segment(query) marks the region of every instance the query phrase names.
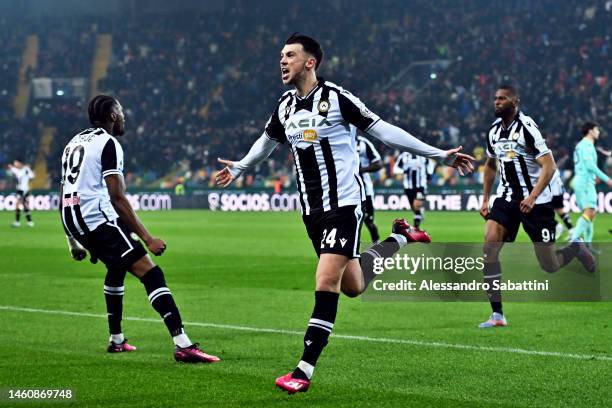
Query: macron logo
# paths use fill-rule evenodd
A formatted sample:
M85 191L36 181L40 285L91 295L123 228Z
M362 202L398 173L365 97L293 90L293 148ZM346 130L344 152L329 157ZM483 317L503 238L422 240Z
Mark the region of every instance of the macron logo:
M344 248L345 244L347 243L347 239L341 238L340 241L342 247Z
M312 344L312 341L308 340L306 340L305 343L308 347L309 346Z

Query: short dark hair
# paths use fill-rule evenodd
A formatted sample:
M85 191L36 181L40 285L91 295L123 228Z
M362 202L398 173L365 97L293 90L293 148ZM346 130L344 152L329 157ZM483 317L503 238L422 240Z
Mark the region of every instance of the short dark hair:
M117 104L117 100L113 97L108 95L96 95L90 102L88 106L88 114L91 125L98 126L104 124L108 119L111 112L113 106Z
M515 86L508 84L503 84L499 86L498 89L502 89L507 91L509 92L511 96L518 97L519 95L517 88Z
M304 51L314 56L316 61L315 69L318 69L323 60L324 53L318 41L311 37L295 32L286 40L285 44L295 44L297 43L303 45Z
M581 129L583 136L585 136L593 129L598 126L596 123L592 122L586 122L582 125Z

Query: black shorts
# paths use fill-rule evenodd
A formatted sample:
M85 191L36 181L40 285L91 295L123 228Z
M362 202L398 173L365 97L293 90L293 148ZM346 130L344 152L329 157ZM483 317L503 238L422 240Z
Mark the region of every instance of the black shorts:
M488 218L497 222L506 228L508 232L506 242L514 242L516 238L520 224L522 224L525 231L533 242L555 242L555 231L556 223L554 217L555 213L553 208L549 203L543 204L536 204L530 213L524 213L520 211L519 202L515 201L508 202L498 197L494 202Z
M415 199L422 200L426 199L425 198L425 191L424 187L420 187L418 188L410 189L406 189L404 190L407 197L412 208Z
M367 216L373 217L374 215L374 210L372 196L366 196L366 200L362 202L362 209L365 217L369 217Z
M341 207L325 212L308 215L303 215L303 220L309 237L318 256L324 253L341 254L351 259L359 257L360 233L363 215L361 206L352 205Z
M22 190L17 190L16 193L18 197L25 201L31 194L31 192L29 191L25 192Z
M84 235L74 237L90 252L90 254L103 262L109 270L116 270L125 271L129 270L134 263L148 253L139 240L132 238L132 232L125 223L119 218L113 221L104 223L100 225L94 230Z
M564 204L563 199L564 199L563 195L555 195L557 196L553 196L551 202L552 208L555 209L564 208Z

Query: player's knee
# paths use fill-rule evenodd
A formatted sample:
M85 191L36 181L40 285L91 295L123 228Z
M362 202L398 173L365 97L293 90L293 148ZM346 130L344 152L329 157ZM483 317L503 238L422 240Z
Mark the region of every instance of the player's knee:
M342 291L342 293L346 296L350 298L354 298L358 296L362 293L362 290L355 288L344 288L343 286Z
M485 244L483 246L483 252L489 262L492 262L497 260L499 252L501 248L500 242L490 241L486 236L485 240Z
M541 260L540 265L541 269L546 272L549 273L553 273L557 271L558 269L557 267L550 262L542 261Z

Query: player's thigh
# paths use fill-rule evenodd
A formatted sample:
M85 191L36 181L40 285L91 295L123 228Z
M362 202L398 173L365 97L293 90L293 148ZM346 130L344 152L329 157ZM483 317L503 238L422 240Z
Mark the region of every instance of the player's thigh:
M127 226L119 219L102 224L93 231L87 234L83 237L77 237L77 239L92 255L100 260L111 270L132 270L132 265L148 254L138 239L135 239Z
M587 186L582 186L575 189L575 193L576 203L579 208L584 211L588 209L594 210L597 206L597 193L595 187L591 185L585 185Z
M554 243L556 238L555 236L556 224L554 219L555 215L553 208L548 204L538 204L533 207L532 211L526 214L521 212L521 220L524 229L527 234L533 243Z
M343 273L350 259L344 255L329 253L322 253L319 259L316 272L316 291L329 291L337 293L340 291L340 285Z
M350 259L347 264L341 279L341 292L350 297L355 297L362 293L364 288L364 280L363 275L360 264L358 259Z
M520 211L518 203L506 201L500 198L496 198L488 216L485 228L485 242L513 242L516 238L520 225Z
M130 267L129 271L138 278L142 278L146 273L156 266L150 256L147 254L134 262Z

